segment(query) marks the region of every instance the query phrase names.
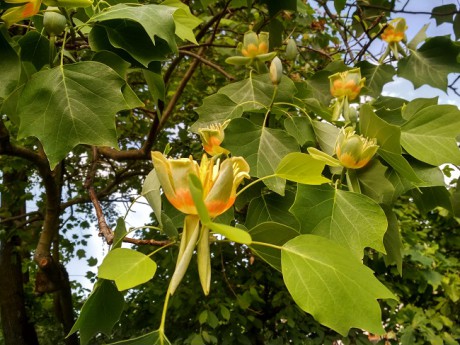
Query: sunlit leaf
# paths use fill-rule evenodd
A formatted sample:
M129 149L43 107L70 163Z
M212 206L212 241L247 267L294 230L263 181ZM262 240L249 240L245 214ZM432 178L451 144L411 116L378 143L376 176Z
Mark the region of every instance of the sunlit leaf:
M187 40L196 44L198 43L192 30L197 27L202 21L198 18L192 15L189 6L177 0L166 0L161 3L161 5L166 6L176 7L177 9L173 15L175 23L175 34L183 40Z
M377 299L395 299L394 295L374 277L373 272L358 259L349 250L326 238L313 235L301 235L287 242L284 246L281 254L283 278L288 289L294 300L301 309L309 313L320 323L335 330L346 337L351 327L360 328L379 335L384 332L381 322L381 312Z
M292 152L285 156L281 161L276 169L275 173L279 177L292 181L304 184L317 185L329 182L331 181L321 175L321 174L325 166L324 162L316 159L309 155L298 152Z
M460 132L460 112L456 106L446 105L437 105L424 108L411 117L402 127L402 131L401 142L404 148L414 157L426 163L439 166L444 163L460 164L460 151L458 147L456 138Z
M150 280L155 274L157 266L155 262L149 257L144 254L137 251L125 248L117 248L108 253L98 270L98 277L103 279L114 280L119 292L142 284Z
M228 225L211 222L205 225L215 232L224 236L229 240L235 242L248 245L252 243L251 235L247 232L241 229L233 227Z
M383 237L387 228L387 221L384 212L376 202L364 195L332 188L328 185L312 186L299 184L295 201L290 210L297 218L301 224L301 233L319 235L328 238L350 250L357 257L362 258L366 247L370 247L384 253Z

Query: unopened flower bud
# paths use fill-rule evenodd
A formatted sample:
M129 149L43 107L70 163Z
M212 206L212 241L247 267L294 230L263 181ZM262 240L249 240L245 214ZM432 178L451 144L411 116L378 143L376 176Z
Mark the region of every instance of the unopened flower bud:
M351 169L358 169L363 167L368 164L379 148L376 139L371 139L355 134L353 128L348 127L346 128L342 128L338 137L335 150L338 160L343 167Z
M359 94L363 86L364 86L365 78L361 78L361 73L359 68L355 68L348 71L336 73L329 77L330 81L330 91L333 97L339 98L342 97L346 97L350 100L354 100Z
M298 54L296 41L292 38L291 37L288 41L286 48L285 57L288 60L295 60Z
M206 128L202 128L198 130L199 134L201 138L204 150L210 155L213 156L224 153L224 154L228 154L230 152L220 146L223 141L225 136L224 131L230 121L228 120L221 124L212 124Z
M67 22L65 16L61 14L60 10L56 7L49 6L46 10L44 14L43 22L43 26L50 36L56 36L61 34L64 30L66 26Z
M273 85L277 85L280 83L282 76L282 71L283 69L281 60L277 57L275 57L272 61L270 65L270 73L269 73L271 81L272 81Z

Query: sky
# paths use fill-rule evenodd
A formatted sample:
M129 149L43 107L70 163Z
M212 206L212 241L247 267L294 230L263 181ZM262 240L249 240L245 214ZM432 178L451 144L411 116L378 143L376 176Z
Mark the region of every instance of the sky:
M438 89L432 88L428 86L423 86L415 90L411 82L404 79L395 77L393 82L386 84L383 90L384 95L403 98L409 100L421 97L426 98L439 97L439 103L444 104L453 104L460 107L460 97L452 92L446 93ZM110 248L97 236L98 232L96 225L91 229L93 237L88 240L88 245L85 249L89 255L98 259L98 265L90 267L86 264L86 260L73 259L67 268L71 279L80 281L86 289L92 289L92 284L85 277L87 271L92 271L97 274L97 266L101 264L102 260ZM398 14L393 17L403 16L408 24L407 37L409 42L426 23L430 23L427 32L428 37L447 35L452 34L452 24L445 23L437 27L434 20L430 19L430 15L420 14ZM127 227L136 227L141 226L151 221L150 217L151 209L143 197L132 210L126 219ZM407 11L422 12L430 12L433 7L453 3L459 5L456 0L445 1L441 0L411 0L406 8ZM126 211L126 205L119 204L120 215L124 215ZM455 78L451 75L450 82ZM88 233L89 229L83 232Z

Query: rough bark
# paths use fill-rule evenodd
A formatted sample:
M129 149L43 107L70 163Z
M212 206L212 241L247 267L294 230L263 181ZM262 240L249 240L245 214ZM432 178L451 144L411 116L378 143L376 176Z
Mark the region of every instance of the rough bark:
M16 226L14 221L0 223L0 229L4 231L0 243L0 311L3 336L5 340L5 345L38 345L38 339L33 325L29 322L26 311L23 284L22 261L20 248L21 240L16 231ZM25 201L20 198L24 195L24 191L26 176L24 173L15 173L3 172L3 188L8 188L8 193L2 193L1 202L1 206L2 214L7 211L10 216L17 216L25 213Z

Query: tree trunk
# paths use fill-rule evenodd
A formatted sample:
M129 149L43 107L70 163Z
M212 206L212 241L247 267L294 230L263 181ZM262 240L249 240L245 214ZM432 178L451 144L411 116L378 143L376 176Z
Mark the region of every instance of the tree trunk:
M1 223L0 230L3 230L3 235L0 240L0 311L3 334L5 341L5 345L38 345L38 339L33 325L29 321L26 312L23 284L22 261L20 247L21 238L15 233L16 227L13 221ZM25 213L24 189L27 178L24 173L11 173L3 172L3 188L8 189L8 193L2 193L1 202L1 214L8 214L8 216L17 216Z

